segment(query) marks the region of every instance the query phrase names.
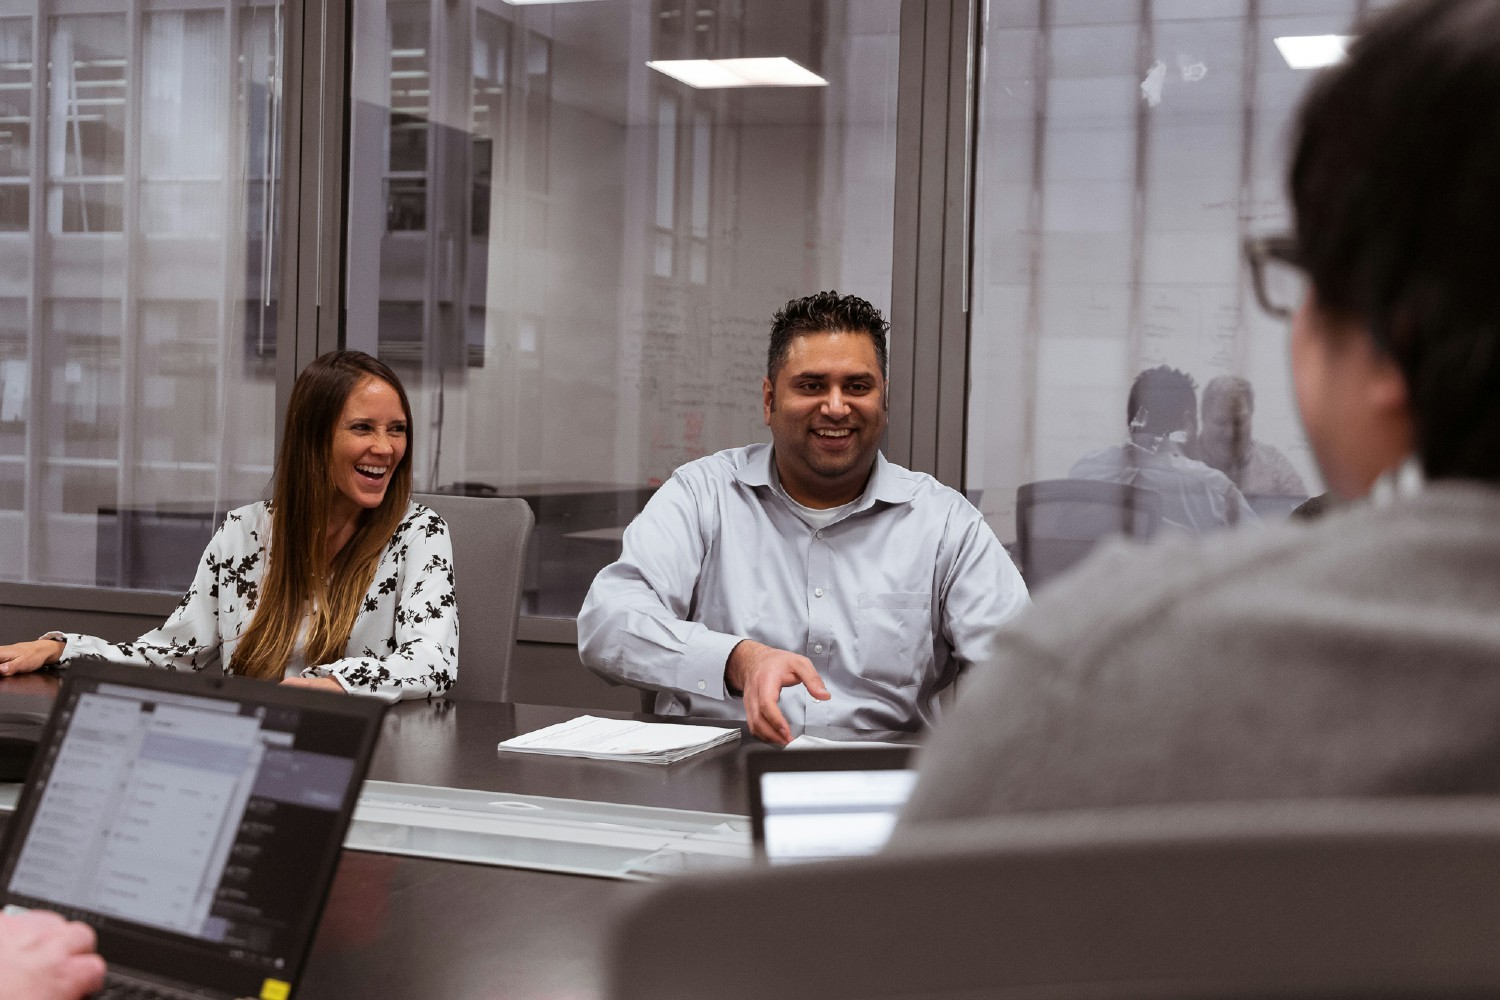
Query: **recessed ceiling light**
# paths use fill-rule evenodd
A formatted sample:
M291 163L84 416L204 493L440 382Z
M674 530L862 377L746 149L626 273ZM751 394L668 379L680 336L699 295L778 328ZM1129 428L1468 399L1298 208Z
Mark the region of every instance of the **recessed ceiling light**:
M1296 69L1320 68L1336 64L1346 59L1348 45L1354 40L1351 36L1331 35L1274 37L1274 42L1289 67Z
M710 60L664 60L648 61L648 66L694 88L707 89L750 87L792 87L827 86L827 81L786 57L742 58Z

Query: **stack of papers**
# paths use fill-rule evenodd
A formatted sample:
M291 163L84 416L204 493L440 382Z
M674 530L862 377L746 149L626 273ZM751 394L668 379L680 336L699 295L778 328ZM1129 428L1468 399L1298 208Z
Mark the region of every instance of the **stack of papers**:
M669 764L710 748L734 741L739 735L740 729L606 719L585 715L567 722L557 724L499 743L498 749L508 751L618 761L636 761L659 764Z

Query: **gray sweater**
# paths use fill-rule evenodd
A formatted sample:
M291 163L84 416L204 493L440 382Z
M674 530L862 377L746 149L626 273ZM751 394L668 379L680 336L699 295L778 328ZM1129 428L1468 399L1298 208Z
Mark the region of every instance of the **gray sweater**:
M1389 506L1344 508L1321 521L1204 540L1175 539L1142 549L1113 546L1049 590L1009 629L991 666L971 672L957 703L921 757L921 778L903 817L902 830L916 823L1005 813L1126 804L1366 795L1500 793L1500 490L1472 484L1430 484L1424 493Z

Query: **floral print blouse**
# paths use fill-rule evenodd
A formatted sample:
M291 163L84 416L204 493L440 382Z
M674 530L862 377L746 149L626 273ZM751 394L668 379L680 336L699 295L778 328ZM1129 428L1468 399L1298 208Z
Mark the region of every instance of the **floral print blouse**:
M456 680L459 635L451 541L444 520L428 507L412 502L387 546L353 627L344 657L324 665L306 667L303 675L334 677L347 691L394 700L442 695ZM218 669L232 674L234 648L253 618L268 557L267 546L271 531L270 504L261 501L230 512L202 556L191 586L164 624L132 642L113 644L89 635L49 633L66 641L62 662L78 656L94 656L170 669Z

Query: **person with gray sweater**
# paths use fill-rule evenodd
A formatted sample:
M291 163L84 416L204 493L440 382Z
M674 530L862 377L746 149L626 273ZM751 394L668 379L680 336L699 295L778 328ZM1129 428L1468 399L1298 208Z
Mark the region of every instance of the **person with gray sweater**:
M1491 0L1409 0L1384 11L1359 32L1346 60L1316 80L1299 114L1289 179L1296 234L1246 242L1261 305L1292 318L1291 359L1296 395L1308 438L1330 489L1353 502L1316 521L1203 540L1172 539L1147 550L1113 546L1047 592L1001 639L996 657L979 667L921 758L920 777L895 839L916 836L924 824L1004 813L1195 801L1500 792L1500 280L1500 132L1486 125L1500 119L1500 5ZM1271 300L1262 274L1270 261L1292 266L1308 279L1301 302Z

